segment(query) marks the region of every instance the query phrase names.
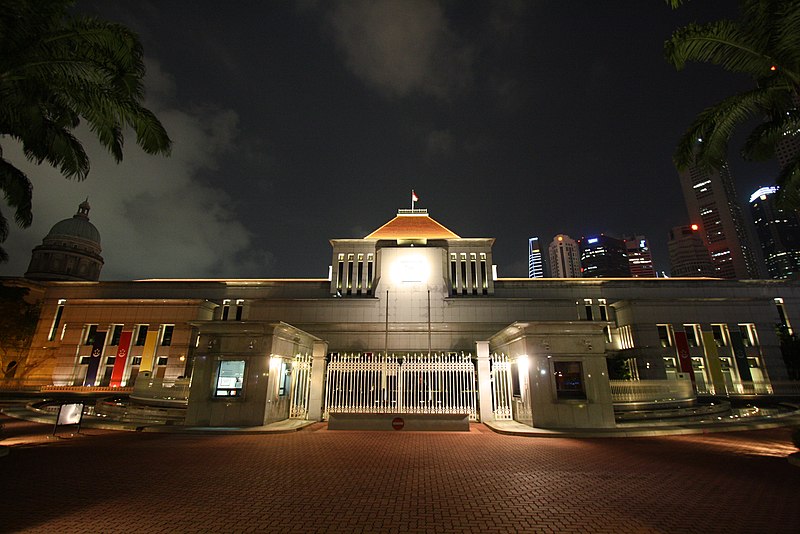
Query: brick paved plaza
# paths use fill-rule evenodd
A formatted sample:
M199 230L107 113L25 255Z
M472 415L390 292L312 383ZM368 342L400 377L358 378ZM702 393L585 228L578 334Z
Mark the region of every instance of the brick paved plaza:
M598 439L532 438L499 435L476 423L469 433L433 433L328 431L323 423L300 432L275 435L179 435L85 430L86 435L57 441L45 438L51 427L2 417L5 428L0 441L12 446L9 456L0 459L0 532L16 532L610 532L796 532L800 523L800 469L789 464L784 456L793 451L787 429L674 437Z

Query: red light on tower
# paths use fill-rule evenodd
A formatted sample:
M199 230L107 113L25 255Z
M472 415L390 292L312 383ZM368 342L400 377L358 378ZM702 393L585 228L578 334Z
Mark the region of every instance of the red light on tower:
M693 231L697 231L699 228L700 227L696 224L692 224L691 226L691 230Z
M770 68L771 71L775 71L777 70L777 66L773 65Z

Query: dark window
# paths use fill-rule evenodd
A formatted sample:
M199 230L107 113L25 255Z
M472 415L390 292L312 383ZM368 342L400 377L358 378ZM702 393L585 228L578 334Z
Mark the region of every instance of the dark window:
M724 334L722 329L722 325L712 324L711 326L714 339L717 346L720 347L726 346Z
M372 290L373 274L373 261L368 261L367 268L367 294L371 294Z
M672 346L671 338L670 338L668 325L657 325L659 338L660 339L660 343L662 347L668 347Z
M116 357L108 357L106 361L106 365L109 366L113 366L115 362Z
M139 325L138 327L136 339L135 346L144 346L148 330L148 325Z
M235 319L236 321L240 321L242 320L243 312L243 303L241 302L237 302L236 307Z
M225 321L228 319L230 306L226 304L224 305L223 306L222 311L221 320Z
M79 363L82 365L88 365L90 361L91 356L81 356L80 359Z
M157 361L157 365L162 366L163 366L167 365L168 361L168 357L158 357Z
M142 358L143 357L134 357L133 356L131 365L133 366L137 366L141 364Z
M55 339L58 327L59 327L64 308L64 305L59 305L57 310L52 328L48 337L48 341L52 341Z
M174 325L165 325L163 329L163 333L161 342L161 346L170 346L172 340Z
M521 385L518 366L517 362L512 362L510 366L512 393L513 397L521 397Z
M577 361L569 362L558 362L553 362L556 391L556 395L558 399L586 399L582 374L582 363Z
M90 325L86 333L86 336L84 344L87 345L93 345L94 343L97 332L97 325Z
M481 266L482 286L483 294L488 294L488 288L487 269L486 260L481 258Z
M684 329L687 339L689 347L699 347L699 341L696 334L697 334L696 330L693 325L684 325Z
M585 312L586 320L592 321L593 319L593 313L592 306L591 304L587 304L586 306L585 304Z
M606 306L604 305L600 305L599 308L600 320L603 321L608 321L607 310Z
M115 346L119 345L121 334L123 329L123 325L114 325L113 327L111 340L110 345Z

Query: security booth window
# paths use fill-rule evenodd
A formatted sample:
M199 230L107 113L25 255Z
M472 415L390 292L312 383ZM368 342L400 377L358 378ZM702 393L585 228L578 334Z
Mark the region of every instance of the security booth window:
M224 360L219 362L214 392L214 397L234 398L242 396L244 379L245 364L245 360Z
M586 399L582 370L582 364L578 361L554 361L553 367L555 382L555 387L557 399Z
M515 361L510 364L511 385L512 389L512 396L516 398L521 398L521 382L519 372L519 368L518 363Z

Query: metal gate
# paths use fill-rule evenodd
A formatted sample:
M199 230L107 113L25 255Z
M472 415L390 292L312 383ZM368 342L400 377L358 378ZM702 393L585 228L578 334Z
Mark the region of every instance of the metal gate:
M311 378L312 356L308 354L304 355L296 355L292 363L291 380L291 391L290 418L303 419L307 419L308 411L309 399L311 388Z
M471 421L477 421L475 370L470 354L460 353L388 355L369 353L357 354L332 354L327 368L325 418L331 413L404 413L427 414L468 414Z
M493 409L495 420L512 420L512 402L511 363L506 355L502 354L493 354L491 360L491 373L492 391Z

